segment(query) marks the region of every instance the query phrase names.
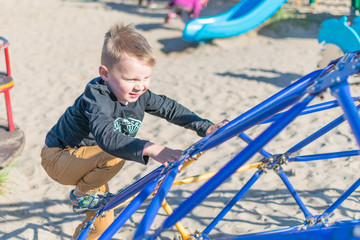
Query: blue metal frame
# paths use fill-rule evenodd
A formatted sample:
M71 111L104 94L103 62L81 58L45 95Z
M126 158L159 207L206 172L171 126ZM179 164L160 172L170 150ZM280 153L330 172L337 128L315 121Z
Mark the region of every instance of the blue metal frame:
M348 231L360 226L358 221L337 222L330 225L327 217L354 191L360 186L360 178L347 190L326 210L321 215L315 216L308 210L286 176L281 166L289 162L319 160L360 155L360 150L356 150L291 157L291 154L301 149L345 121L348 122L359 146L360 146L360 118L358 113L359 107L353 104L359 99L351 97L347 78L360 71L360 52L353 52L333 61L325 68L310 73L235 119L228 124L189 147L178 160L166 167L161 166L122 191L101 210L97 212L96 217L120 204L135 194L139 193L129 204L103 234L100 239L110 239L123 225L155 189L155 195L138 226L133 239L155 239L165 230L171 227L185 216L197 206L211 193L234 173L255 154L258 152L263 155L262 164L259 169L225 207L219 214L205 229L202 233L193 237L207 239L210 232L216 225L244 195L266 170L273 170L278 174L304 214L305 220L301 228L295 227L274 231L244 235L229 239L263 239L265 235L267 239L324 239L332 234L335 240L341 230ZM200 153L215 147L235 136L238 136L249 144L212 177L176 208L152 234L148 233L162 202L171 188L180 165L186 160ZM340 106L344 114L295 145L283 154L271 155L263 147L299 116L329 109ZM308 105L315 97L329 88L336 101L309 106ZM257 124L271 124L260 135L253 140L243 132ZM78 239L85 239L95 218L82 230ZM157 189L158 183L162 183Z

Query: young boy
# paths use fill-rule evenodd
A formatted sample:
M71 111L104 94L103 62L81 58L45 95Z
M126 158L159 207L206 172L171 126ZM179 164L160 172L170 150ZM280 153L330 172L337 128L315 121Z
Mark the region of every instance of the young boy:
M90 220L98 209L108 202L113 195L109 193L108 181L114 177L122 168L126 160L147 164L150 158L166 166L170 162L175 160L182 154L181 150L173 149L145 140L135 138L144 116L145 112L161 117L172 123L196 131L198 135L204 136L214 131L224 125L226 121L215 125L209 121L201 118L175 101L162 95L157 95L149 90L151 74L155 61L151 48L146 39L130 25L116 24L106 33L104 42L99 70L100 77L94 79L88 83L84 91L65 112L47 134L41 154L43 167L51 178L64 185L74 185L75 189L71 191L70 196L74 211L78 213L86 213L86 218L77 228L72 237L76 238L84 224ZM97 239L114 219L114 212L109 210L104 217L98 217L94 223L95 229L90 232L88 239Z
M168 4L168 8L172 9L174 11L169 12L167 16L165 18L165 23L169 23L171 19L176 18L176 16L180 16L184 23L187 23L190 19L197 18L198 18L203 7L206 7L207 5L208 0L171 0Z

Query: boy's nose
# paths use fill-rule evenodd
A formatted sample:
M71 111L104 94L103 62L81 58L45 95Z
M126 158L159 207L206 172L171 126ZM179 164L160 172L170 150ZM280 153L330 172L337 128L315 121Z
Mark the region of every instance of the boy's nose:
M137 82L137 83L134 88L135 89L139 91L143 90L144 88L144 84L140 83L142 82Z

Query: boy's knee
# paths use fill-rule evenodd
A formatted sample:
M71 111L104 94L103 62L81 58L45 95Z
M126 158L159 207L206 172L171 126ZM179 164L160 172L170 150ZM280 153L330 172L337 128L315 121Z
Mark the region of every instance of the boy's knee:
M108 167L116 167L120 169L122 168L125 163L125 160L123 159L114 157L110 155L112 157L106 158L102 161L100 168L101 167L105 168Z
M58 153L62 150L59 148L55 148L57 147L51 148L47 148L49 147L44 146L41 151L41 154L40 154L42 161L41 159L41 164L43 168L48 175L49 177L58 182L59 182L58 175L60 171L60 170L56 165L55 163L58 158Z

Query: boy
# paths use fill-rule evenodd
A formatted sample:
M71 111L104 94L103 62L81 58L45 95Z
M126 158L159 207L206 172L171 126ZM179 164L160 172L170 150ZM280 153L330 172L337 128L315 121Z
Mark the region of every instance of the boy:
M147 164L150 157L167 167L168 162L176 160L181 154L181 150L173 149L141 139L135 138L144 116L145 112L161 117L177 125L194 130L202 137L225 125L226 121L216 125L207 120L201 118L186 108L166 96L156 95L149 90L151 74L155 61L151 48L146 39L130 25L116 24L106 33L104 42L99 70L100 77L94 79L87 84L85 90L65 112L47 134L41 154L43 167L51 178L64 185L74 185L75 189L70 192L70 199L73 205L73 210L78 213L86 213L86 218L76 229L73 238L77 237L82 227L94 216L95 212L110 200L113 195L109 193L108 181L120 171L126 160ZM103 217L98 217L93 224L95 229L90 232L88 239L97 239L102 233L114 220L114 214L112 210Z

